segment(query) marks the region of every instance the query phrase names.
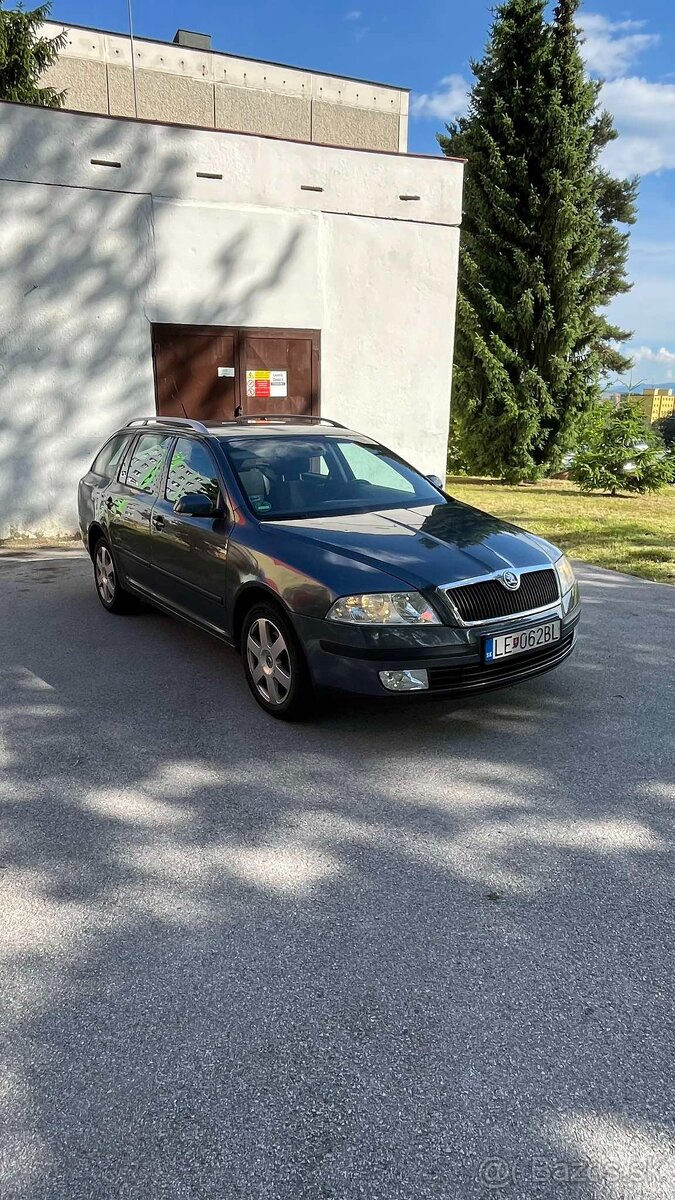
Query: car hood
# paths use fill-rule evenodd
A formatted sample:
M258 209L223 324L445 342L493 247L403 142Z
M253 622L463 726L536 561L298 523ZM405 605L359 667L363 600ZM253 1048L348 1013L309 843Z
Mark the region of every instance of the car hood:
M441 504L375 512L311 518L280 522L286 531L302 539L312 541L325 550L388 572L418 587L446 585L512 567L518 568L549 566L561 552L546 541L481 511L456 501Z

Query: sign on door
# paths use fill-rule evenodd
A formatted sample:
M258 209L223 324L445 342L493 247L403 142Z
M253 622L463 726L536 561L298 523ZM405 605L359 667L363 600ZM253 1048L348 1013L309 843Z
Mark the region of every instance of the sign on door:
M246 370L246 391L247 397L256 398L283 398L288 396L287 383L287 370Z

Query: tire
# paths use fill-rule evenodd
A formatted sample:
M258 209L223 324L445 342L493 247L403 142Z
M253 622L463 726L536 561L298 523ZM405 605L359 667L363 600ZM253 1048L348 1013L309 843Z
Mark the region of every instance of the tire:
M93 554L94 578L97 594L102 605L109 613L122 614L138 611L139 604L135 597L122 586L110 545L105 537L100 537L96 543Z
M313 690L303 651L289 620L277 606L271 603L258 603L245 615L242 632L241 651L245 677L252 695L263 710L277 719L292 721L301 720L307 716L313 697Z

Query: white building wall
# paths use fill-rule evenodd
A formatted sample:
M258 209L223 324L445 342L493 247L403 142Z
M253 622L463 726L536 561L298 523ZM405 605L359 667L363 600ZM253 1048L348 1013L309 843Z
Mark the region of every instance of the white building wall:
M0 104L0 502L0 536L23 531L63 532L75 528L76 485L99 444L118 424L155 410L150 328L152 322L321 329L322 412L380 439L425 471L443 474L446 454L461 192L461 163L336 149L249 136L190 130ZM120 168L92 165L91 158L121 163ZM197 170L223 175L221 180L197 178ZM301 185L322 186L323 192L304 192Z

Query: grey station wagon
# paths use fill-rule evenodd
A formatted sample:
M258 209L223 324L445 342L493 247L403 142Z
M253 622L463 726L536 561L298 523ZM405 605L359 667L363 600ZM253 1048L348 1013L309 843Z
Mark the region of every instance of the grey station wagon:
M291 720L307 712L315 693L331 690L384 698L418 693L443 695L476 692L524 680L560 664L573 650L580 613L578 586L568 559L550 543L451 498L436 478L424 476L374 440L323 419L274 416L211 424L169 416L135 420L108 439L78 487L81 536L92 558L98 598L109 612L122 613L145 600L219 637L240 652L248 685L255 699L270 715Z

